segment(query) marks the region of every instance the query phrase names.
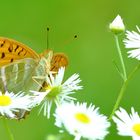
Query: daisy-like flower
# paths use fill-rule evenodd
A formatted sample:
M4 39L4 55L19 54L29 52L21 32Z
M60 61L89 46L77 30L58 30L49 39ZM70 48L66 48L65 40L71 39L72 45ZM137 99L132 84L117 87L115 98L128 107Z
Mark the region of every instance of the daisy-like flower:
M66 68L62 67L58 70L58 74L55 75L55 76L51 73L44 78L46 78L45 81L47 84L43 89L44 90L43 92L31 91L33 94L37 96L36 99L37 104L43 103L40 109L39 114L44 108L44 116L46 116L46 113L48 118L50 117L50 111L53 101L58 106L62 103L66 101L76 100L75 99L75 98L68 96L71 94L75 93L76 90L78 90L82 89L82 85L81 87L79 84L81 81L79 77L79 74L74 74L63 83L63 81L65 69Z
M103 115L99 114L98 108L95 108L95 106L91 104L90 105L88 108L86 103L81 103L74 104L74 102L70 102L72 103L64 103L60 106L56 108L55 115L56 120L55 125L61 128L63 128L64 127L71 135L75 136L75 140L80 140L81 138L82 137L91 140L104 139L104 138L108 133L107 129L110 125L111 124L107 121L107 117Z
M111 22L113 23L110 23L109 28L114 34L119 34L125 31L125 27L122 19L120 15L116 15L118 16Z
M32 97L28 95L24 95L24 93L20 92L17 94L12 93L14 92L9 93L7 90L5 93L6 94L2 94L2 92L0 92L0 115L5 116L9 118L16 118L16 117L15 113L19 112L21 110L25 110L29 111L32 107L33 101L31 98Z
M136 113L133 107L131 109L131 113L129 114L122 108L121 108L115 112L116 116L113 116L113 119L117 126L118 132L119 135L126 136L132 136L133 140L140 140L140 118L137 112Z
M126 39L124 41L125 47L129 49L133 49L128 51L129 57L135 58L139 60L140 60L140 30L137 25L136 27L138 31L139 32L131 31L133 32L127 31L126 32Z

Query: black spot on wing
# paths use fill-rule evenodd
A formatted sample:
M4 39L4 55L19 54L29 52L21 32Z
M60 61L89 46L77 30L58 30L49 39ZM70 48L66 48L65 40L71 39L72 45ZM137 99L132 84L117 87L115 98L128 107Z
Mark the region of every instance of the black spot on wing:
M22 50L21 49L18 53L19 57L20 55L24 50L23 47Z
M13 46L11 44L8 49L9 52L12 52L13 50Z
M18 44L14 50L16 52L18 50L19 46Z
M13 62L14 59L13 58L9 61L12 62Z
M4 58L5 57L5 53L3 52L2 51L1 58Z
M4 40L2 44L0 44L0 47L3 47L5 43L5 42Z

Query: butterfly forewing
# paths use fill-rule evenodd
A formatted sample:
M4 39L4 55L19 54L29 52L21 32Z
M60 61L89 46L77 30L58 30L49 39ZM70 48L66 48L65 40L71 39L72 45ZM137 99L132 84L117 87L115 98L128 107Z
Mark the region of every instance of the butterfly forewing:
M28 58L39 59L39 55L34 51L25 45L21 43L14 40L2 37L0 37L0 67L13 62L17 60L23 59L24 58Z

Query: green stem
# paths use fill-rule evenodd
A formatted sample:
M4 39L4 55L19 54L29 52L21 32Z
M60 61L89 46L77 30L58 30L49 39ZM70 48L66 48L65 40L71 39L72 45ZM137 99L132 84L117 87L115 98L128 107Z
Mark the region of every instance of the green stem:
M119 43L118 37L119 36L115 35L115 38L117 49L119 56L122 68L123 72L123 77L125 82L127 79L127 77L126 70L124 62L121 51Z
M120 103L125 91L128 84L128 83L134 75L139 68L140 68L140 64L138 64L132 71L128 76L128 80L127 78L126 81L125 80L120 90L118 97L114 106L111 114L109 118L110 121L112 119L112 117L117 109Z
M8 134L9 140L14 140L14 137L11 131L5 118L4 117L3 121L5 128Z

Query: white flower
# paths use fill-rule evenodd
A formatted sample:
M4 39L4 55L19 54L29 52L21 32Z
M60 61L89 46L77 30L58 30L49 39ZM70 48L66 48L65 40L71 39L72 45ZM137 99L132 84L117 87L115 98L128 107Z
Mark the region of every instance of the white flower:
M82 89L82 86L79 86L79 84L81 81L78 74L74 74L63 83L63 81L65 69L66 68L62 67L58 70L58 75L57 73L54 77L52 73L51 73L48 75L46 75L46 80L47 86L45 87L43 87L44 92L30 91L35 94L33 95L37 95L37 96L36 100L39 105L42 101L42 105L39 112L41 112L44 107L44 116L46 116L46 113L48 118L50 117L50 111L53 101L57 106L59 105L63 102L68 101L75 100L75 98L68 96L71 94L75 93L76 90L78 90Z
M115 113L117 117L113 116L113 119L117 126L118 132L119 135L126 136L132 136L133 140L140 140L140 118L137 112L136 113L133 107L131 108L131 112L129 115L123 108L119 108L121 109L115 112Z
M108 133L107 129L110 125L111 124L107 121L107 117L103 115L99 114L98 109L100 108L95 108L95 106L91 104L90 105L88 108L86 103L79 104L81 103L74 104L73 102L70 103L64 103L60 106L56 108L55 114L56 120L55 125L61 128L64 127L70 134L75 136L75 140L80 140L81 137L86 138L91 140L104 139L104 138Z
M140 60L140 28L139 30L138 26L136 26L138 31L138 33L134 31L130 32L131 31L126 31L126 39L124 41L125 47L129 49L134 49L127 52L130 54L129 57L135 58L139 60Z
M0 91L0 115L5 116L9 118L16 118L16 117L15 113L20 111L21 109L29 111L32 107L33 102L31 98L33 97L26 95L24 95L24 94L20 92L16 94L12 93L14 92L8 93L10 92L6 91L5 94L2 94Z
M121 17L119 16L121 15L117 15L117 17L112 21L114 22L110 23L109 27L111 31L115 34L119 34L125 31L125 27Z

